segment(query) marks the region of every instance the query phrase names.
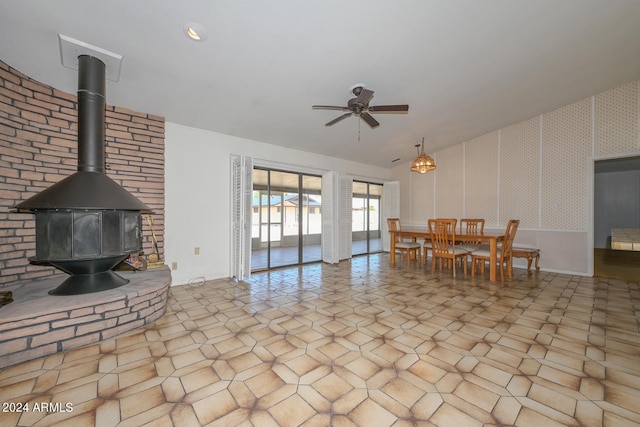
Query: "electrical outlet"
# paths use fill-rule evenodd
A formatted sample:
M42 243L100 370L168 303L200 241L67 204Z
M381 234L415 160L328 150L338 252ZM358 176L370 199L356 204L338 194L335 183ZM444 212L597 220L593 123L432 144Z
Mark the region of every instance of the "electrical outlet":
M195 255L199 255L200 253L200 249L199 247L195 247L194 249L194 253Z
M177 270L178 268L178 263L176 262L172 262L172 270Z

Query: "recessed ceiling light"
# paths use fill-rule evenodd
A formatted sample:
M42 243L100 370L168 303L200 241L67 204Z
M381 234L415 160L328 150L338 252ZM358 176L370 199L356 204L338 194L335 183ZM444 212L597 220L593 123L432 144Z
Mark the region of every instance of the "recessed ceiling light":
M184 29L186 36L192 40L197 41L205 41L208 35L206 29L200 24L194 22L185 24Z

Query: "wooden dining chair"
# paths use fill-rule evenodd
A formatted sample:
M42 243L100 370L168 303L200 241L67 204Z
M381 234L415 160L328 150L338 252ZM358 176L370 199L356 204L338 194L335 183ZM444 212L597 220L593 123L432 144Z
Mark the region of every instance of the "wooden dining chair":
M464 273L467 274L467 258L468 252L457 247L455 241L456 219L437 219L430 223L430 231L432 238L432 272L435 272L436 262L438 262L440 271L442 268L442 261L445 260L448 264L450 263L453 273L453 277L456 278L456 260L461 257L464 267Z
M405 241L401 236L393 234L393 238L395 239L395 249L401 252L401 261L402 259L402 253L406 254L407 258L407 266L411 266L411 256L412 254L417 263L421 263L421 244L413 241ZM401 226L399 218L387 218L387 222L388 226L390 232L401 231Z
M509 279L512 277L512 251L513 243L520 221L518 220L509 220L505 233L505 238L501 246L497 250L497 262L499 266L501 280L504 280L504 271L506 267ZM484 247L471 252L472 278L475 274L477 265L480 261L481 273L484 273L485 269L485 263L490 260L490 248L482 246Z
M429 250L432 250L432 239L430 238L425 238L422 245L422 254L423 258L422 263L426 266L428 258L428 254ZM427 223L428 225L428 229L430 233L433 227L432 225L435 220L436 219L428 219Z
M468 235L483 234L484 230L485 220L476 218L464 218L460 220L459 233ZM469 252L479 249L481 246L481 241L476 239L472 239L457 240L460 242L459 247L465 249Z

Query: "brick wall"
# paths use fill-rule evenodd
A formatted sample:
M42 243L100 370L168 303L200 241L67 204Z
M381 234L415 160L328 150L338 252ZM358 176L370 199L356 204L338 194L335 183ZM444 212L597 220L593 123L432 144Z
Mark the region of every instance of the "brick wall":
M68 94L33 80L0 61L0 288L13 282L38 278L63 273L53 267L30 265L27 258L35 255L35 220L32 214L10 212L12 207L77 171L77 99L75 94ZM164 249L164 118L106 105L106 159L107 175L153 209L152 218L162 261ZM146 214L143 218L143 250L147 255L153 252L151 233Z

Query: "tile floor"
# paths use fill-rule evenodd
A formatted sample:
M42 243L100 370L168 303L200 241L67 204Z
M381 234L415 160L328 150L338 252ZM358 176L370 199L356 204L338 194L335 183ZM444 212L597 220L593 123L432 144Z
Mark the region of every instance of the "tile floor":
M432 275L419 266L389 268L386 253L332 265L310 265L254 275L248 282L217 281L171 288L167 314L149 327L86 348L60 353L4 369L0 374L0 426L56 425L87 426L198 426L459 426L494 425L543 426L628 426L640 424L640 284L621 281L597 279L543 272L529 276L519 268L510 282L493 284L480 278L460 277L453 281L448 270Z

